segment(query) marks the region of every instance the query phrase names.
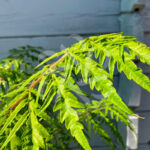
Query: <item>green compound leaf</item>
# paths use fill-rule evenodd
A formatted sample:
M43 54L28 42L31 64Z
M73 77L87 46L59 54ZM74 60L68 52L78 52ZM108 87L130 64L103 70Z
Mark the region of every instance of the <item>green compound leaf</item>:
M0 149L1 150L7 145L16 133L21 127L24 123L29 115L28 111L24 113L20 118L11 131L5 141Z
M25 107L26 103L25 101L22 101L10 115L6 121L5 122L3 126L0 131L0 135L4 134L3 133L12 122L16 117L19 111L24 107Z
M121 122L127 126L132 131L134 131L132 125L129 115L137 116L125 105L113 85L114 71L117 67L118 72L123 72L129 80L133 80L143 88L150 92L150 80L135 63L137 58L143 63L150 65L150 48L138 41L134 37L126 36L122 36L122 33L112 33L114 34L109 34L91 37L77 43L70 47L47 58L34 68L32 61L38 61L38 55L41 54L38 49L31 46L21 47L18 49L13 49L10 57L0 61L0 129L0 149L17 149L17 147L24 149L33 149L37 150L42 149L68 149L72 141L77 142L82 149L90 150L91 148L87 139L90 136L92 127L101 137L109 144L112 149L115 149L114 143L107 131L103 128L103 124L108 126L110 130L125 150L125 145L121 136L115 125L117 122ZM94 98L95 100L90 101L93 94L89 94L93 90L102 94L103 98ZM87 102L80 101L80 98L86 98L90 97ZM47 65L44 64L57 58L57 61ZM14 105L14 109L10 113L7 117L9 111ZM37 68L44 65L43 69L39 70ZM83 92L88 88L89 93ZM50 69L50 65L53 65L53 69ZM85 122L87 122L88 127L86 127ZM17 139L19 134L20 141ZM27 61L29 57L30 62Z
M31 116L31 120L32 132L32 136L33 148L36 149L42 147L40 148L45 148L44 139L45 138L49 137L49 134L45 128L39 123L34 111L34 105L33 100L31 103L30 101Z

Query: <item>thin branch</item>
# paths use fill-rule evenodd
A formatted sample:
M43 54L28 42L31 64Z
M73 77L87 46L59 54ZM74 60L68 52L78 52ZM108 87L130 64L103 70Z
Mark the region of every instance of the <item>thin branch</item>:
M13 104L10 109L7 113L8 114L10 114L11 111L17 107L17 106L28 94L27 93L24 95Z
M49 67L49 69L52 69L56 67L67 55L68 54L64 54L62 57Z
M11 111L17 107L18 105L28 94L26 94L24 95L13 104L10 109L8 113L9 115L10 111ZM62 57L49 67L49 69L53 69L54 68L62 61L63 61L63 60L67 55L68 54L64 54ZM44 75L43 75L40 77L30 85L29 90L30 92L32 88L33 88L40 82Z
M32 88L33 88L40 82L44 75L43 75L40 77L34 82L30 85L29 90L30 92Z

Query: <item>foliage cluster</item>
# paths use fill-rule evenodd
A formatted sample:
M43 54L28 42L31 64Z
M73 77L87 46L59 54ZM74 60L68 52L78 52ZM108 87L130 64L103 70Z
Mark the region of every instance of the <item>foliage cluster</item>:
M0 63L0 117L0 150L6 149L13 149L11 150L21 149L25 150L29 149L51 149L55 150L62 149L66 150L70 149L70 143L77 143L77 147L87 150L91 150L88 140L91 134L91 128L102 137L101 138L108 142L112 149L115 149L115 145L109 134L103 127L107 125L125 150L125 145L121 136L115 124L115 121L121 121L133 131L132 123L128 116L128 115L132 115L136 116L124 103L119 95L113 85L113 78L115 66L116 66L119 73L123 72L129 80L133 80L142 87L150 92L150 81L148 77L143 74L141 69L136 66L133 60L138 59L142 62L150 65L150 48L140 42L136 41L135 37L124 36L120 33L115 33L98 36L90 37L73 45L73 46L55 54L47 58L43 61L35 68L23 58L26 57L36 61L37 59L34 53L39 54L39 49L29 46L13 50L15 54L6 59L3 59ZM96 90L102 94L104 98L92 100L90 103L86 103L79 99L78 95L82 95L82 97L89 97L90 95L84 91L80 85L84 83L92 90ZM109 60L108 69L103 68L106 58ZM49 64L50 61L57 58L57 61ZM41 69L37 69L42 66L44 67Z

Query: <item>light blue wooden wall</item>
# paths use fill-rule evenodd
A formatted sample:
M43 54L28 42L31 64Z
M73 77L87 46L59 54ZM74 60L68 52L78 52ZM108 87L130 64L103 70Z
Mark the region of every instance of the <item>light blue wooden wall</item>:
M119 13L120 8L119 1L121 0L105 0L107 1L101 0L63 0L35 0L0 0L0 37L21 36L33 36L56 35L63 35L76 33L78 34L83 33L81 34L94 33L115 32L119 31L119 26L117 16Z
M144 41L149 47L150 45L150 0L146 0L146 3L145 8L141 13L143 17L144 32Z
M73 34L88 35L105 33L114 32L119 32L119 23L118 16L120 12L120 0L0 0L0 58L4 57L8 54L8 49L28 44L35 46L42 46L46 49L59 50L61 44L67 44L64 46L68 46L77 41L73 38L67 37Z
M138 150L149 150L150 148L150 93L145 90L142 89L141 94L141 102L140 107L136 108L135 111L137 113L146 118L143 120L139 120L139 146ZM143 20L142 19L143 23L144 35L144 40L143 40L146 45L150 46L150 0L146 0L145 7L143 11L141 12ZM144 73L149 77L150 80L150 66L143 64L139 64L140 68L142 68L144 69Z

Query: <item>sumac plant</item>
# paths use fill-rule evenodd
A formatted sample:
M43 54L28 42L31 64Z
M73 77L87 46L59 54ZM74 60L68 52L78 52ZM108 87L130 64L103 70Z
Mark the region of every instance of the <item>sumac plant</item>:
M0 150L18 150L36 150L43 149L62 150L72 149L72 143L81 149L92 150L88 140L91 134L91 130L100 135L101 139L106 140L112 149L115 149L115 145L109 133L113 134L116 137L118 144L122 145L122 149L125 149L125 145L123 139L116 126L116 122L122 122L133 131L134 128L130 119L129 120L129 115L138 117L135 113L126 106L114 87L113 84L113 78L115 66L119 73L123 72L129 80L133 80L143 88L150 92L150 81L148 77L143 74L141 69L135 64L135 60L139 59L143 63L150 65L150 48L138 41L134 37L124 36L120 33L115 33L98 36L90 37L75 44L71 47L61 51L47 58L34 68L31 63L27 62L25 57L31 58L33 60L37 60L36 57L39 51L37 49L30 46L24 47L20 50L15 49L13 50L15 54L5 59L1 60L0 65L0 146ZM91 99L89 92L82 88L83 83L92 91L97 90L102 96L96 99ZM108 127L110 131L108 132L104 126ZM85 98L91 101L82 100ZM107 65L107 69L103 64Z

